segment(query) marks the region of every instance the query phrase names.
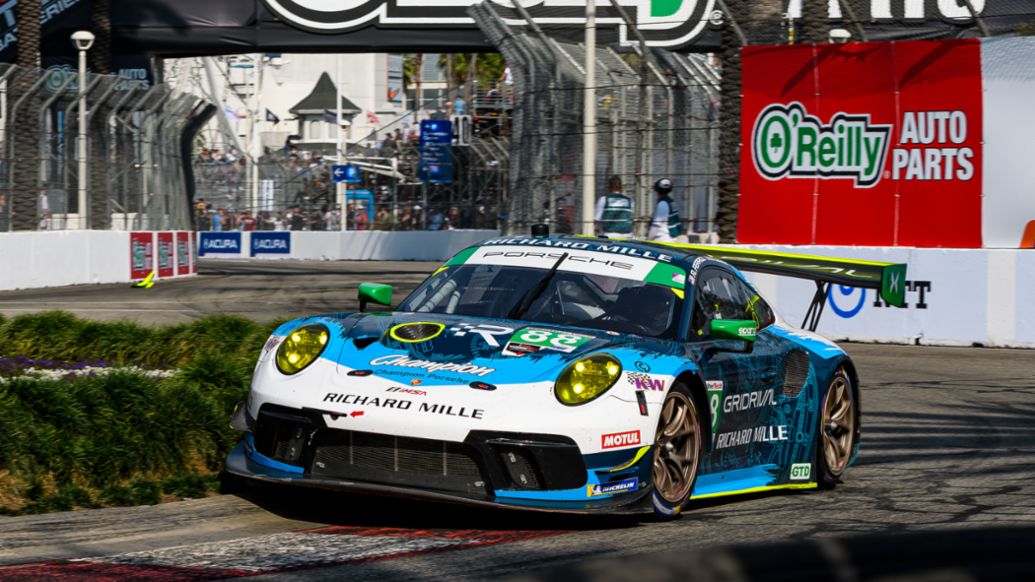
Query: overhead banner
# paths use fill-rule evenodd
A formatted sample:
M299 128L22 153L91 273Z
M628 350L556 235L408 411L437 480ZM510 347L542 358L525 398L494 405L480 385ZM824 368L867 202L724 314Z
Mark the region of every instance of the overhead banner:
M974 248L982 246L983 109L980 43L976 40L956 40L744 48L743 73L741 192L738 241L749 243L767 243Z
M481 0L212 0L111 0L112 50L115 55L197 56L254 52L465 52L495 50L467 10ZM627 25L613 2L596 2L598 41L601 45L635 44L641 34L651 46L707 52L720 50L721 30L729 22L716 0L616 0L631 20ZM970 7L956 0L870 0L856 4L855 13L869 40L959 38L979 35ZM43 67L70 64L67 59L75 54L68 36L76 30L90 27L91 0L41 0ZM583 41L586 0L520 0L532 21L551 35L570 42ZM1009 1L970 0L970 6L993 36L1023 32L1035 17L1035 7L1021 0ZM738 22L752 45L788 42L782 6L745 2ZM15 0L0 1L0 61L14 61L17 32L14 14ZM509 0L485 0L506 23L519 31L529 25ZM827 4L828 24L858 33L841 11L841 2ZM139 66L121 64L114 67L138 82L153 80ZM801 0L789 0L782 5L793 18L800 18Z

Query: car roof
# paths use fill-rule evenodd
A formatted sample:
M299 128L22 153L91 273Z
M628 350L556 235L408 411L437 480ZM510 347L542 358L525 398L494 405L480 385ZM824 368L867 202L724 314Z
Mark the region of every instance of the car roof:
M513 236L495 237L475 245L475 247L511 244L523 246L566 248L573 244L579 244L578 249L615 252L614 249L621 248L635 251L629 255L657 260L662 254L670 260L660 260L682 267L689 272L694 261L699 257L713 258L703 253L683 249L651 241L641 241L630 239L611 239L604 237L595 237L571 235L562 235L539 237L517 235Z

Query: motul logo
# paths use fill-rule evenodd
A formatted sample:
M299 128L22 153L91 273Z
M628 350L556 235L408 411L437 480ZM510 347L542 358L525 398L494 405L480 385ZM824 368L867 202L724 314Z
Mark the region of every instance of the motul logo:
M640 430L636 430L625 432L601 435L601 448L605 449L631 446L640 444Z

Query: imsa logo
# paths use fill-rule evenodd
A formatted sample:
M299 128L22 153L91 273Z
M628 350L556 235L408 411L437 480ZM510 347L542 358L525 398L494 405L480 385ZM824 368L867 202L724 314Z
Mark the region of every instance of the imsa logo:
M759 173L769 180L778 180L786 177L797 178L852 179L856 187L867 188L876 185L882 177L888 152L892 126L872 123L869 114L854 115L838 112L824 125L818 117L808 114L801 102L786 104L772 104L765 108L757 118L752 131L752 151L754 164Z
M266 7L277 17L299 28L321 33L340 33L371 25L422 26L443 26L451 28L475 28L474 19L467 14L467 9L483 0L263 0ZM679 46L689 43L703 31L714 8L715 0L616 0L626 9L652 46ZM516 1L529 12L536 24L569 27L582 26L585 21L585 1L574 0L489 0L495 5L507 9ZM612 25L618 28L623 45L628 43L629 34L621 17L609 4L598 3L597 14L598 26ZM516 16L508 18L504 11L504 19L510 25L527 25L524 20Z

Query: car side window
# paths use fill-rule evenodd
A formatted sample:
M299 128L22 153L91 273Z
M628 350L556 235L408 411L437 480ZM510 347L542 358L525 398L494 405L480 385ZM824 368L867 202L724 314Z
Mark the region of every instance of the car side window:
M718 268L705 268L698 278L695 302L690 331L692 339L707 339L709 335L707 330L709 322L716 319L731 320L756 319L749 311L749 301L757 295L749 291L746 285L733 274Z

